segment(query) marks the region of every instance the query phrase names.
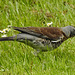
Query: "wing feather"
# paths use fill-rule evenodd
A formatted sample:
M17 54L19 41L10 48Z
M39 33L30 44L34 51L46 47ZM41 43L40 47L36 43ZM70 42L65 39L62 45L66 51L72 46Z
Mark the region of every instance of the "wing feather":
M32 35L43 38L48 39L55 41L60 39L61 37L63 40L64 36L63 33L60 28L56 27L13 27L14 29L20 31L20 32Z

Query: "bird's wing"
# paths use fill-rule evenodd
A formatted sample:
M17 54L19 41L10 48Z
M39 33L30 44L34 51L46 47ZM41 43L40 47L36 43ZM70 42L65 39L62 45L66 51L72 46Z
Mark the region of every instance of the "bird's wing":
M61 41L61 39L63 39L65 37L63 33L60 28L56 27L13 27L14 29L20 31L20 32L32 35L43 38L52 40L53 41L57 41L57 40Z

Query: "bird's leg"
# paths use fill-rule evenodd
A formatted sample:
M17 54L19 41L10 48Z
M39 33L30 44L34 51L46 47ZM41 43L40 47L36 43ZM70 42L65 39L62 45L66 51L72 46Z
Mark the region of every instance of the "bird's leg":
M37 52L34 48L34 52L31 53L35 56L39 56L38 55L40 52L40 50L37 50Z
M41 61L41 57L40 59L39 54L40 53L42 52L39 50L36 51L34 48L34 52L31 53Z

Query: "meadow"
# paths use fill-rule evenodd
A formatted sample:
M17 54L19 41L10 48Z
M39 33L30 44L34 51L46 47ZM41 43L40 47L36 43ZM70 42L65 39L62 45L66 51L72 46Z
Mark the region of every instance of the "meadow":
M34 49L32 47L28 46L23 43L22 43L15 41L14 42L12 41L0 42L0 75L75 75L75 37L71 38L70 38L64 42L63 42L61 46L54 50L46 52L39 53L40 60L38 57L37 57L33 55ZM75 26L75 0L0 0L0 30L4 29L8 27L8 25L10 25L18 27L26 27L30 26L39 27L47 27L47 23L53 22L53 27L60 27L69 26L67 25ZM8 35L6 36L11 36L17 34L18 32L12 30L6 34ZM0 38L3 34L0 33Z

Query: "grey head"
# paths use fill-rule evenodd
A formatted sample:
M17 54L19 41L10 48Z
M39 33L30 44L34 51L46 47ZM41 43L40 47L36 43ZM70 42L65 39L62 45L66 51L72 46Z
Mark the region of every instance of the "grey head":
M67 26L65 27L61 27L61 29L68 38L70 37L74 37L75 35L75 27L71 26Z

